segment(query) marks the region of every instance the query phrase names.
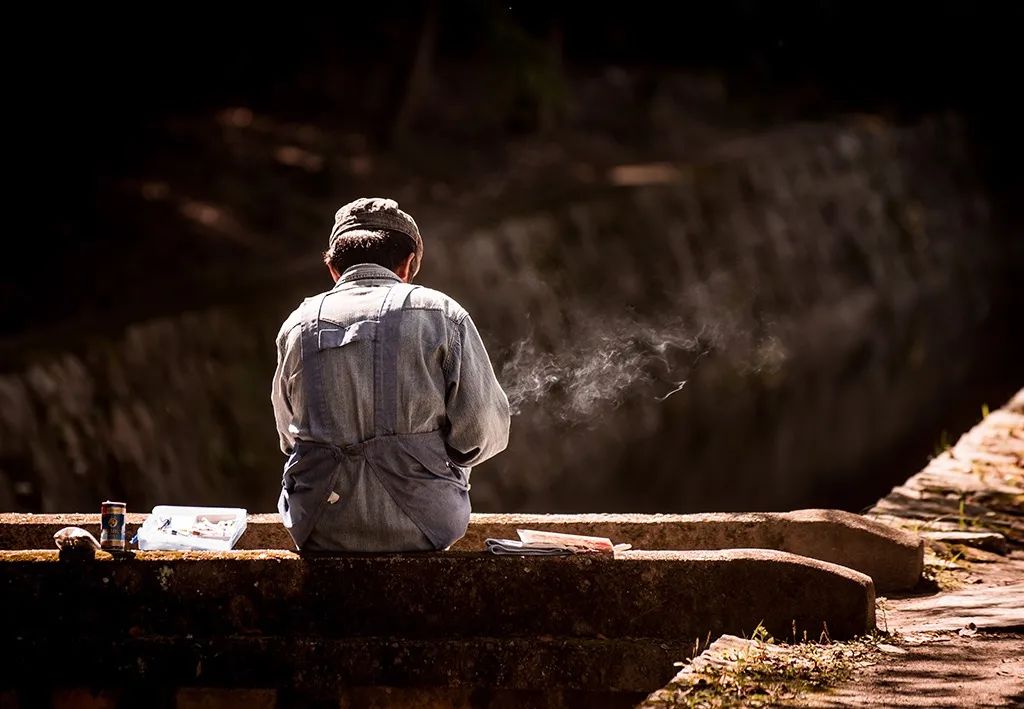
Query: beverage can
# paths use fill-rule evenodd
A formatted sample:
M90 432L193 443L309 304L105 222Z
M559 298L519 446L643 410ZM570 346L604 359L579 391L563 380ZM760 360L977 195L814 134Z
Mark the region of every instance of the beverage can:
M100 541L101 549L109 551L125 551L125 523L126 503L107 500L101 503L101 522Z

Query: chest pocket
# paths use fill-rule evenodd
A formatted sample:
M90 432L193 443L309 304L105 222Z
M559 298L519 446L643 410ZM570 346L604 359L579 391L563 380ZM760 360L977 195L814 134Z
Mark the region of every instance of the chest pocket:
M376 339L376 335L378 322L374 320L361 320L347 326L321 327L318 334L318 350L322 351L329 349L342 347L353 342L362 341L372 341ZM326 324L335 325L326 321L321 321Z

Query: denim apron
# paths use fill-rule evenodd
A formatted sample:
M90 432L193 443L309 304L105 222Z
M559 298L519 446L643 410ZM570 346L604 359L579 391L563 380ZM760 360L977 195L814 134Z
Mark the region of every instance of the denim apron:
M319 547L351 551L397 551L422 548L424 536L434 549L445 549L465 534L470 514L468 470L450 461L441 430L409 434L397 434L398 354L402 306L415 286L402 283L389 287L376 320L362 320L343 327L319 320L323 304L330 293L304 301L300 309L302 377L311 436L319 442L297 441L285 467L277 509L297 548L302 550L315 527ZM328 401L324 398L322 352L366 339L372 341L374 388L374 436L353 445L339 446L322 442L330 439ZM406 519L386 519L385 509L404 515ZM373 498L387 494L394 503ZM411 538L408 530L415 530L416 538ZM325 519L326 507L332 510Z

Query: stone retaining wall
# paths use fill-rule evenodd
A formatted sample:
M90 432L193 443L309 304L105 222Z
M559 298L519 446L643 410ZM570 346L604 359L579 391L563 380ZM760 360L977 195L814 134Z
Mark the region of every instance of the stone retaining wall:
M775 635L850 637L874 628L874 589L869 577L845 568L784 553L764 550L705 552L626 552L620 557L523 558L469 553L303 557L284 551L242 551L223 553L146 552L120 560L104 553L85 560L36 550L0 552L0 639L19 662L0 665L0 688L64 687L185 686L273 687L331 696L353 686L479 687L514 690L595 690L626 693L652 690L672 676L672 663L701 640L726 632L750 635L759 625ZM75 660L54 664L55 655Z
M934 117L916 125L897 126L870 119L774 129L715 146L674 165L669 184L614 186L602 174L564 199L541 194L511 210L501 197L468 208L430 209L430 200L401 199L421 219L430 247L422 281L450 292L472 311L518 409L509 451L474 473L475 508L492 511L779 509L796 507L828 485L860 487L870 461L881 459L938 410L970 373L971 352L986 318L1006 300L1004 271L1020 252L994 232L962 127L954 118ZM46 347L5 352L0 382L0 509L30 511L92 509L104 498L127 499L132 510L159 504L233 504L256 510L273 510L282 465L268 403L275 328L302 294L328 285L322 272L282 262L235 304L78 334L62 329L45 338ZM311 265L323 239L312 233L293 244L310 252L297 261ZM659 402L685 378L686 388ZM335 204L315 204L329 216Z

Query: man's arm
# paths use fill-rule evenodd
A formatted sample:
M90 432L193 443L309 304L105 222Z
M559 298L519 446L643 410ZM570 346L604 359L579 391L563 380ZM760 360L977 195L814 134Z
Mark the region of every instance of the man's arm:
M294 446L295 439L290 427L293 422L293 409L289 394L289 379L293 376L295 369L294 354L289 352L288 341L290 330L282 330L277 339L277 365L272 384L271 399L282 452L289 456Z
M449 428L446 442L453 461L459 465L470 466L476 465L504 450L508 442L510 415L508 399L497 380L485 348L473 321L467 314L455 323L445 368L447 385L446 406Z

